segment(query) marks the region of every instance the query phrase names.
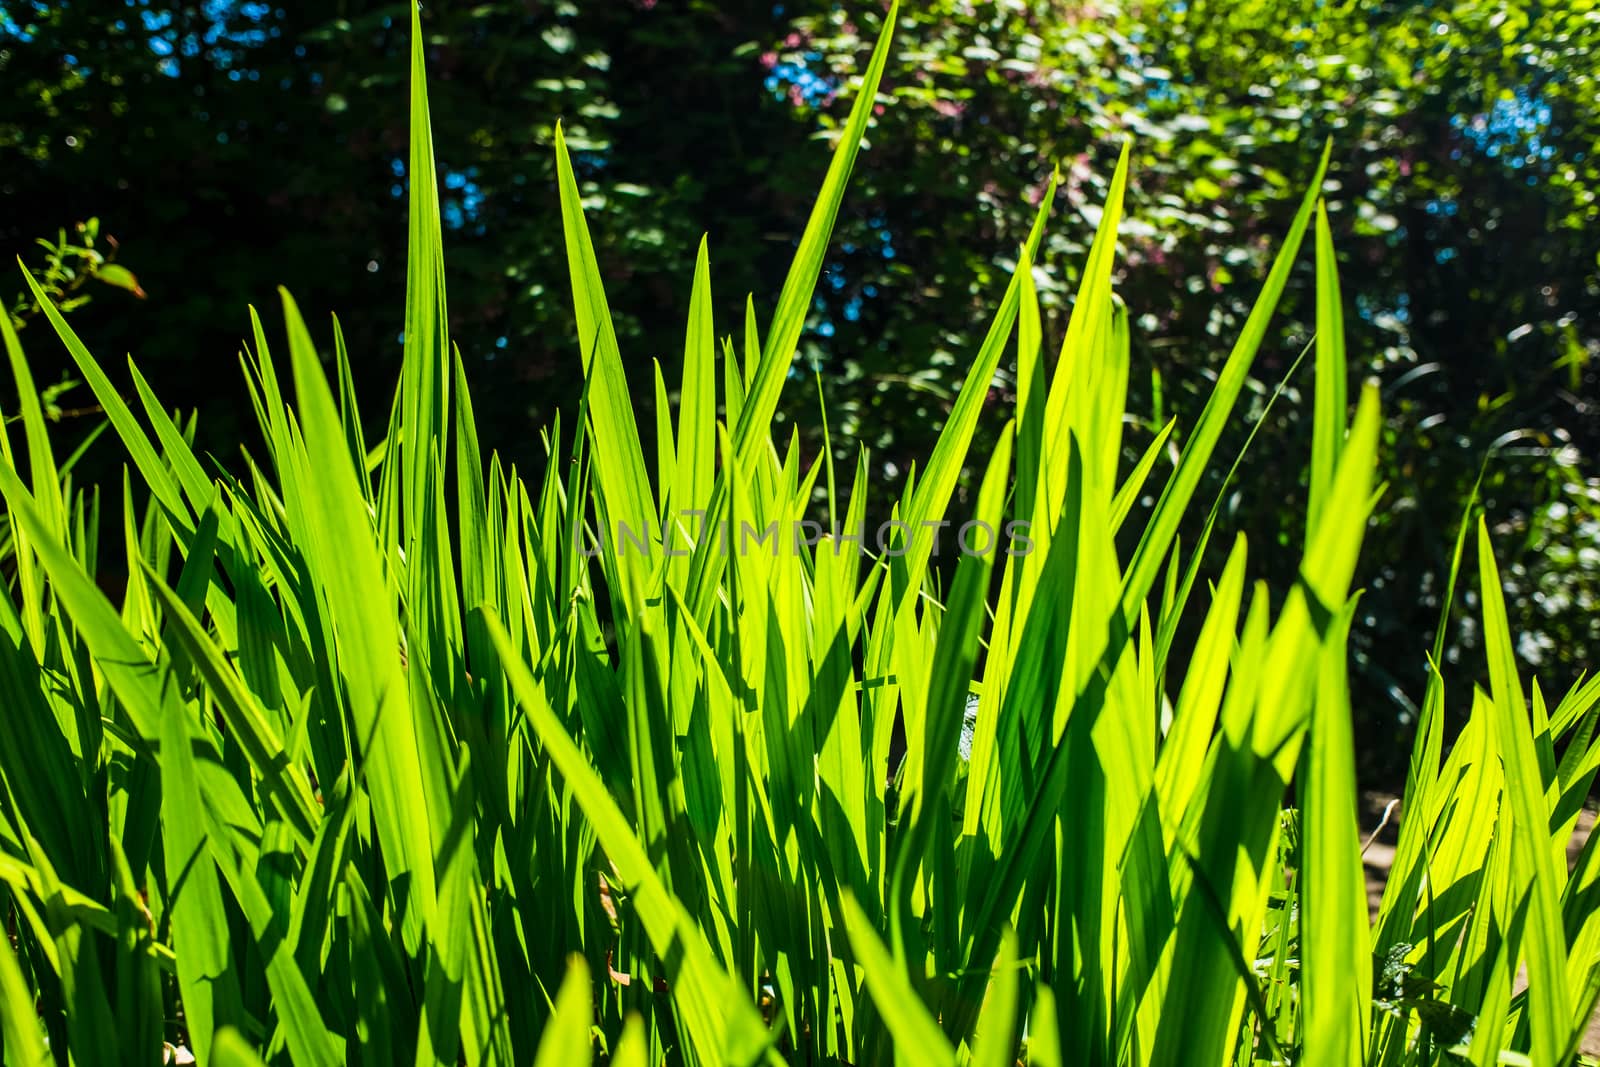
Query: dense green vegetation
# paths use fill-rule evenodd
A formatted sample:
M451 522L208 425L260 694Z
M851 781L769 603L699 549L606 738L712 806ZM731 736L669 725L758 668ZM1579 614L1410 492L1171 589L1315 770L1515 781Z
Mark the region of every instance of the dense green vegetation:
M1600 656L1600 488L1593 476L1600 271L1591 235L1600 209L1599 20L1594 2L1407 1L928 0L905 14L863 156L797 350L797 371L822 370L839 464L864 443L880 476L899 477L934 446L1056 162L1065 173L1035 272L1047 352L1057 349L1122 139L1134 141L1115 285L1134 321L1125 459L1132 463L1171 417L1193 426L1326 137L1334 138L1325 201L1343 255L1352 358L1384 388L1382 478L1391 488L1360 577L1368 591L1352 629L1353 684L1363 769L1399 773L1426 680L1425 656L1447 582L1454 520L1480 473L1502 554L1520 662L1565 685ZM238 0L140 0L132 5L0 0L1 244L41 264L34 239L98 214L151 296L141 303L109 291L78 315L103 352L132 352L167 403L204 409L196 445L229 456L256 432L249 396L228 374L195 373L233 360L239 306L269 304L285 276L313 318L339 311L370 436L379 436L399 352L392 312L403 294L406 6L382 0L276 5ZM576 376L565 373L576 319L561 293L563 238L551 211L554 121L562 117L630 381L648 387L652 357L677 381L683 274L698 235L709 230L730 273L715 298L718 322L739 322L745 293L776 293L884 7L832 0L489 0L424 5L450 262L452 333L477 391L482 440L525 468L542 460L537 427L576 414ZM1224 447L1260 425L1219 521L1260 546L1302 543L1312 417L1309 363L1259 419L1313 328L1312 274L1293 272ZM788 389L777 412L810 452L820 446L814 389ZM1483 663L1481 631L1459 612L1444 649L1454 664ZM1277 597L1295 580L1293 552L1257 558ZM84 472L113 480L120 457L104 445L86 454ZM43 385L77 372L48 349L32 357ZM1009 355L991 383L1000 405L1017 391ZM1003 421L991 412L977 426L978 451L990 450ZM61 397L66 412L94 406L79 390Z
M156 1062L165 1042L191 1048L201 1064L612 1063L1389 1064L1570 1063L1600 988L1600 847L1589 837L1570 871L1564 853L1600 762L1600 682L1552 700L1519 677L1488 524L1467 513L1447 554L1449 582L1476 557L1488 687L1433 647L1393 872L1372 922L1363 885L1347 656L1363 537L1387 503L1377 480L1384 428L1376 385L1347 403L1346 304L1318 164L1197 418L1125 460L1136 325L1111 283L1132 169L1127 151L1115 165L1053 361L1035 269L1059 192L1053 181L935 443L901 482L887 484L862 453L848 466L775 424L888 57L890 12L777 299L719 320L707 243L679 288L689 305L678 381L658 371L643 433L569 148L557 131L554 160L583 398L576 424L552 423L529 477L484 451L445 302L443 232L420 25L412 24L409 231L402 368L383 433L369 438L343 333L314 334L286 292L280 329L254 317L242 368L263 446L234 467L195 449L193 418L169 410L130 360L130 403L37 282L29 291L108 420L128 464L119 487L82 487L58 449L30 364L47 334L0 324L21 407L0 438L7 586L0 600L0 904L0 1033L5 1064ZM1316 275L1305 537L1293 547L1232 538L1219 571L1205 549L1224 499L1206 472L1238 470L1225 444L1296 262L1305 257ZM1014 356L1018 390L991 448L977 444L989 381ZM1284 553L1295 577L1281 596L1249 576ZM1174 641L1186 619L1197 633L1181 664ZM820 495L829 532L801 526Z

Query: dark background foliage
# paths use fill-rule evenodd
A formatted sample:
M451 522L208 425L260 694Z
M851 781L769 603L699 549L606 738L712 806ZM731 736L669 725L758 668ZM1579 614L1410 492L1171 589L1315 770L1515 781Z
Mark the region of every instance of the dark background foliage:
M1334 140L1328 201L1342 258L1351 355L1385 387L1387 500L1365 557L1357 696L1370 772L1389 773L1402 762L1409 700L1419 694L1456 523L1478 473L1506 562L1523 657L1562 686L1600 650L1600 485L1593 477L1600 265L1596 252L1600 9L1594 4L1250 1L1177 3L927 0L909 9L786 400L788 418L812 428L821 381L842 455L866 445L884 478L900 478L939 430L1054 166L1063 178L1038 278L1056 343L1117 151L1132 137L1133 178L1117 288L1136 320L1131 443L1141 447L1170 416L1184 433L1238 329L1325 138ZM271 318L275 284L289 284L308 315L337 311L371 413L381 413L397 372L404 288L405 6L397 4L139 0L0 1L0 242L38 268L48 258L34 240L96 216L146 297L75 281L77 326L103 358L131 351L166 401L201 410L201 443L220 453L248 444L249 410L235 362L251 302ZM442 170L452 335L468 365L485 442L523 463L538 459L538 430L580 387L553 183L553 131L559 117L576 156L633 383L649 398L653 359L675 380L694 244L709 231L720 332L740 330L746 291L762 316L775 295L883 9L877 2L501 1L425 5L435 143ZM1272 408L1225 498L1218 551L1244 530L1259 574L1286 588L1300 534L1310 417L1309 366L1301 367ZM1235 450L1310 337L1309 269L1301 271L1262 357ZM66 355L34 329L24 335L42 382L66 375ZM993 434L1015 394L1005 369L991 386ZM1448 655L1478 659L1471 622L1456 622ZM112 478L108 448L86 459L88 477ZM69 391L65 433L85 433L93 417L72 417Z

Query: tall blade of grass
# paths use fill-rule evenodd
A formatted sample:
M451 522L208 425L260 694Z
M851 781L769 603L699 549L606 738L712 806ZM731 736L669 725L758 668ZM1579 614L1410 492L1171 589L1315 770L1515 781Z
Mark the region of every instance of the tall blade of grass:
M1486 522L1480 517L1478 525L1478 550L1484 630L1491 682L1495 747L1505 764L1506 796L1511 815L1511 840L1517 892L1531 894L1527 951L1529 979L1528 1016L1532 1038L1533 1061L1554 1063L1565 1049L1569 1017L1569 998L1565 966L1567 951L1558 899L1565 880L1564 859L1551 848L1548 830L1550 812L1545 804L1542 778L1516 669L1500 579Z
M1459 522L1436 630L1434 652L1429 661L1429 673L1408 768L1401 810L1417 817L1403 818L1390 876L1386 881L1373 937L1375 958L1384 959L1395 946L1412 938L1419 893L1424 880L1428 828L1424 823L1443 784L1439 776L1445 714L1444 677L1439 667L1471 517L1477 499L1478 485L1473 485Z
M0 464L0 493L5 497L12 522L20 525L32 540L43 570L48 574L55 599L75 623L80 636L109 687L117 694L119 708L127 715L135 737L150 743L157 737L162 700L145 650L123 627L115 610L70 554L51 540L25 488L9 467Z
M703 510L709 502L715 475L716 381L716 341L713 321L708 242L702 237L695 264L684 350L684 359L679 398L677 471L672 493L673 512L668 521L694 510ZM686 532L697 540L703 532L691 523Z
M1231 413L1285 286L1321 190L1332 144L1325 148L1295 218L1258 297L1185 446L1177 469L1166 484L1127 568L1124 584L1123 613L1131 620L1146 597Z
M246 381L252 385L252 398L256 403L260 428L275 469L282 475L281 456L286 448L288 437L288 419L280 384L259 314L253 305L248 308L251 325L251 337L255 345L253 361L248 350L241 354L241 361L247 369Z
M0 717L0 777L8 805L74 886L95 886L105 882L103 854L107 838L94 809L82 769L96 762L99 752L76 753L40 686L42 672L7 591L0 591L0 697L8 711Z
M1029 876L1037 874L1053 844L1055 823L1069 770L1068 746L1056 744L1047 733L1056 704L1074 699L1063 693L1067 620L1071 619L1078 557L1076 538L1083 506L1081 460L1075 448L1069 451L1065 498L1054 528L1061 533L1049 540L1046 555L1031 608L1022 628L995 733L1006 740L984 782L985 829L967 881L967 902L962 911L962 941L970 958L982 959L996 951L1000 927L1016 906ZM1104 694L1103 686L1092 684L1076 701L1086 709L1096 709ZM979 731L985 730L980 704ZM1113 629L1110 644L1115 644L1118 636Z
M1470 1045L1466 1051L1473 1064L1489 1067L1508 1062L1503 1044L1507 1027L1507 1016L1512 1000L1512 988L1532 900L1531 893L1522 893L1515 899L1495 906L1496 912L1509 911L1509 918L1502 918L1504 932L1490 959L1483 960L1479 965L1488 967L1487 979Z
M904 514L894 517L910 531L889 563L892 590L898 595L893 604L897 627L906 625L923 585L938 535L929 536L929 529L939 530L965 463L995 371L1021 307L1024 284L1031 281L1027 268L1039 245L1054 195L1053 184L1043 197L1022 255L978 353L920 479L907 488ZM873 637L866 654L869 662L878 662L894 654L893 629L884 627ZM920 759L922 746L912 745L909 754L913 768ZM910 714L917 717L922 694L914 691ZM880 735L890 723L886 716L877 718ZM998 514L990 528L1000 534ZM964 704L964 691L956 697L957 706ZM988 723L980 721L978 730L985 731ZM1041 436L1036 427L1032 437Z
M907 1060L914 1054L916 1063L931 1066L957 1063L955 1052L938 1025L923 1005L903 971L885 948L854 898L845 896L842 917L851 948L864 973L866 987L871 994L880 1017L904 1055L896 1059Z
M162 407L133 360L128 359L128 368L141 404L162 448L162 454L189 503L191 511L197 515L208 506L213 495L212 479L207 475L184 435L172 418Z
M42 405L18 337L8 315L0 318L0 338L3 342L16 384L28 455L32 493L41 510L41 517L49 529L62 536L65 532L65 503L61 495L60 476L44 417Z
M1600 995L1600 970L1593 963L1600 954L1600 835L1591 835L1581 850L1562 900L1570 946L1567 972L1570 989L1577 991L1576 1002L1571 1016L1574 1039L1583 1031L1596 1008L1596 1002Z
M989 853L1006 873L999 884L1020 890L1011 880L1020 876L1007 852L1020 849L1025 857L1041 846L1058 797L1053 784L1026 797L1027 782L1065 782L1069 759L1048 756L1056 771L1042 773L1033 767L1057 741L1079 693L1083 666L1076 645L1094 642L1104 634L1095 608L1078 600L1099 587L1093 580L1079 588L1085 554L1114 558L1108 544L1094 542L1096 519L1089 516L1101 496L1074 477L1074 471L1092 474L1101 469L1104 443L1094 442L1094 468L1075 466L1087 458L1077 452L1079 437L1088 427L1068 420L1066 384L1079 364L1091 368L1101 353L1086 350L1111 334L1099 328L1110 307L1110 260L1126 177L1125 149L1097 233L1096 242L1048 395L1040 397L1043 377L1037 374L1020 416L1031 423L1017 427L1020 440L1036 440L1040 451L1030 513L1017 516L1026 525L1027 545L1021 559L1009 561L1002 585L1003 610L996 618L984 696L979 704L972 758L964 827L969 832L980 823L988 823ZM1011 822L1034 843L999 845L1001 821ZM1059 628L1040 611L1058 609L1065 620L1078 612L1094 620ZM987 857L962 874L969 886L982 886L987 880ZM989 737L998 734L1027 739L1003 749L997 766ZM993 951L992 933L982 933L973 950L980 959ZM990 884L982 908L999 908L1003 900ZM1109 666L1120 653L1120 645L1103 660ZM1086 1037L1088 1027L1074 1027L1072 1037ZM1007 720L1013 715L1022 718L1020 731ZM1025 659L1039 662L1041 668L1024 666ZM1099 416L1095 404L1082 406ZM1059 581L1058 593L1046 592ZM1074 750L1082 761L1083 745Z
M630 1014L625 1021L623 1033L612 1060L613 1067L648 1067L648 1051L642 1019L636 1014Z
M759 1015L717 964L703 935L658 877L651 860L603 783L557 718L546 697L518 655L501 621L491 613L486 615L486 623L512 687L531 726L588 819L629 894L652 945L666 967L687 1037L704 1063L749 1063L767 1040Z
M1118 962L1127 957L1126 971L1114 976L1107 1027L1114 1057L1125 1060L1137 1041L1142 1046L1154 1037L1156 1021L1153 1010L1141 1011L1143 1005L1158 1003L1164 994L1163 960L1176 924L1173 882L1165 841L1160 802L1151 782L1130 831L1117 882L1120 895L1121 914L1113 917L1127 928L1114 930L1112 958ZM1141 634L1141 647L1148 647L1147 634Z
M144 899L144 894L117 839L110 837L113 873L112 883L116 920L116 952L112 968L113 1012L124 1047L153 1049L161 1045L164 1022L163 1001L167 983L154 953L156 931L152 929L151 912Z
M351 829L355 820L354 779L347 766L340 777L326 786L323 817L307 855L290 912L287 939L303 972L314 975L324 969L323 946L326 933L334 918L339 880L346 865L351 847Z
M659 517L664 545L669 526L667 510L674 506L672 500L677 470L676 446L671 416L671 404L660 359L651 358L651 367L653 372L655 437L656 484L661 488L659 503L662 513Z
M907 766L921 771L920 778L910 781L901 805L906 831L900 839L891 898L897 906L890 914L897 942L908 956L910 883L930 841L935 819L949 820L947 799L957 764L964 712L977 655L994 560L1000 551L1001 518L1010 466L1014 426L1006 424L982 481L973 520L991 541L985 552L967 551L957 565L955 579L941 623L926 686L926 721L916 737L908 737ZM959 911L939 926L954 940ZM940 887L954 912L956 886L948 885Z
M363 505L354 458L350 455L332 396L297 308L286 292L282 296L288 330L295 385L305 436L305 456L319 473L303 478L300 491L287 501L305 530L306 563L313 579L324 592L338 641L339 666L358 743L371 746L364 754L374 810L374 824L403 916L402 926L408 951L417 951L435 907L434 838L415 732L406 707L407 682L397 650L398 631L392 582L375 550L373 524Z
M731 337L723 340L721 361L723 389L722 421L730 425L736 424L742 407L744 393L743 376L739 369L739 361ZM753 308L747 312L753 316Z
M967 374L906 509L905 521L915 530L921 530L923 522L937 519L945 513L968 453L997 366L1023 303L1024 285L1031 286L1030 265L1042 239L1045 223L1052 206L1055 186L1048 186L1037 210L1026 245L971 369ZM912 564L909 569L909 581L920 584L920 568ZM920 551L913 559L926 555Z
M160 714L160 733L162 757L162 838L174 943L178 950L178 976L187 1027L198 1061L209 1060L213 1030L219 1025L243 1025L244 1019L237 971L233 965L230 939L216 867L207 845L200 787L191 750L194 728L181 704L169 699Z
M1252 959L1271 883L1262 877L1278 834L1277 808L1295 762L1312 697L1317 657L1347 596L1368 512L1380 421L1375 387L1366 389L1333 482L1333 497L1347 503L1311 532L1299 582L1291 592L1267 646L1258 700L1223 714L1223 739L1200 827L1199 850L1192 863L1197 890L1189 894L1176 931L1167 997L1152 1061L1157 1064L1220 1063L1230 1054L1236 1020L1253 985L1240 976L1238 954Z
M472 826L478 803L470 786L473 768L467 751L450 787L453 803L452 817L438 863L439 910L429 934L435 951L425 981L421 1054L432 1053L445 1062L454 1062L463 1055L468 1061L507 1067L514 1062L507 1005L490 939Z
M1213 594L1212 605L1201 628L1172 719L1172 723L1159 753L1155 781L1161 812L1175 827L1194 799L1221 709L1223 693L1229 671L1229 654L1236 640L1236 629L1244 587L1247 546L1242 534L1236 541Z
M404 970L402 960L380 918L355 867L351 865L344 869L341 895L349 904L349 956L352 981L364 990L370 991L366 1009L351 1036L365 1063L402 1063L415 1061L415 1024L409 1019L411 1034L399 1025L398 1013L410 1010L413 1000L412 981Z
M1156 655L1158 676L1164 676L1166 664L1176 638L1178 624L1183 618L1188 599L1199 576L1200 565L1207 557L1207 549L1228 496L1228 488L1234 481L1244 460L1278 400L1284 393L1312 346L1307 345L1281 377L1236 454L1230 467L1218 487L1180 582L1178 578L1178 539L1174 534L1172 554L1168 558L1165 587L1161 593L1160 610L1161 624L1157 634Z
M911 785L913 821L924 816L932 797L947 787L955 766L963 711L978 653L991 574L1000 549L1001 518L1011 461L1014 426L1008 423L1002 430L981 482L971 522L979 529L974 535L988 544L963 545L953 585L941 619L926 692L929 715L925 730L926 750L917 761L922 771L921 781Z
M588 416L593 429L593 452L598 500L604 505L598 519L602 524L601 545L610 546L627 531L646 536L657 516L628 385L592 243L582 209L581 196L563 135L558 125L556 137L557 167L562 217L583 368L588 389ZM631 572L645 566L637 551L628 551L616 562L614 598L625 598L631 586Z
M1030 264L1040 242L1054 191L1053 183L1042 202L1000 306L941 434L922 479L907 489L907 511L894 517L912 531L889 564L895 600L885 600L880 610L893 611L897 626L906 626L920 596L936 540L924 531L940 523L948 507L960 467L964 465L990 381L1018 316L1025 311L1032 284ZM1000 800L988 792L995 782L990 770L994 756L993 740L1005 693L996 691L980 702L970 755L969 780L980 787L968 791L964 814L964 832L971 834L985 805L995 813ZM1044 410L1042 373L1029 376L1040 380L1018 416L1026 420L1015 427L1020 462L1033 462L1020 451L1026 445L1035 457L1042 455L1043 430L1030 413ZM886 754L893 721L888 715L874 713L871 700L864 707L863 720L872 738L870 764L875 768ZM869 638L865 655L869 673L882 673L882 664L895 656L894 627L881 625ZM1023 322L1020 360L1036 362L1037 306ZM1008 615L1001 615L993 636L998 647L1005 647ZM924 745L912 744L908 766L918 767ZM926 704L925 695L914 690L912 714ZM991 527L996 536L995 553L1003 550L998 542L1002 530L997 515ZM964 706L965 688L955 698L952 707ZM1028 605L1012 605L1012 612L1025 613ZM999 665L1003 656L990 661Z
M422 558L413 560L411 593L415 600L424 582L437 582L436 568L447 565L425 552L414 552L425 514L434 506L431 463L449 418L450 354L437 178L427 96L425 44L418 6L411 6L408 177L408 243L405 323L401 389L405 432L399 443L408 549Z
M219 1029L215 1037L210 1063L216 1067L264 1067L263 1062L237 1029L230 1027Z
M484 752L480 766L494 778L496 791L503 793L500 776L507 761L489 748L500 749L511 711L502 673L492 668L496 657L477 608L487 604L508 615L507 576L512 573L503 557L503 540L507 522L497 456L492 458L486 489L471 396L466 381L465 370L458 351L455 362L455 473L462 598L465 614L463 648L452 659L449 682L456 691L463 689L458 680L470 669L486 680L486 698L482 713L462 716L460 727L473 735L470 743Z
M113 427L117 430L136 468L165 510L166 517L176 530L187 532L193 528L193 518L188 513L177 485L116 389L74 331L70 328L30 273L24 271L25 277L36 301L63 342Z
M1147 483L1150 472L1165 449L1176 425L1175 417L1165 424L1152 440L1123 483L1118 489L1111 506L1111 521L1114 528L1120 530L1127 516Z
M1302 908L1300 916L1301 976L1300 1002L1306 1044L1331 1064L1360 1065L1367 1043L1371 993L1370 938L1365 880L1361 862L1355 761L1345 648L1355 600L1343 608L1323 641L1310 721L1305 796L1301 804ZM1315 233L1317 280L1316 384L1307 530L1321 528L1345 443L1346 363L1339 281L1325 204L1318 200Z
M1315 1050L1319 1061L1334 1065L1361 1065L1366 1047L1371 989L1371 957L1365 877L1362 867L1355 768L1345 646L1355 606L1354 599L1340 614L1322 650L1309 736L1308 780L1301 810L1302 888L1303 903L1300 918L1301 987L1300 996L1306 1047Z
M301 845L308 848L316 833L317 822L311 790L302 773L285 757L285 747L234 669L211 640L182 600L147 564L146 577L172 628L172 634L204 682L228 728L228 738L239 746L261 780L263 791L278 812L294 830Z
M304 976L296 964L292 946L284 938L285 924L276 914L253 870L246 869L251 857L228 847L230 836L236 845L240 837L228 830L228 813L213 801L201 807L207 823L206 844L217 869L229 887L265 965L265 977L276 1019L293 1062L311 1067L332 1067L345 1062L345 1040L328 1029ZM196 769L202 774L210 759L195 760Z
M1572 686L1551 714L1551 731L1557 735L1564 735L1589 713L1600 699L1600 674L1586 678L1582 676Z
M812 296L823 265L831 233L860 144L872 114L898 16L898 0L893 0L883 21L882 29L814 205L784 284L755 373L750 380L732 437L741 457L749 462L756 448L763 447L770 435L770 424L812 301Z
M1316 528L1325 507L1345 434L1347 368L1345 357L1340 287L1331 233L1325 203L1318 199L1315 229L1315 244L1317 277L1316 300L1316 347L1313 437L1310 465L1307 528Z
M1070 532L1075 560L1069 622L1062 651L1061 693L1042 710L1039 724L1045 749L1062 742L1068 754L1050 757L1073 788L1070 806L1076 813L1073 847L1061 851L1058 871L1062 929L1070 922L1074 937L1055 936L1056 967L1081 971L1072 954L1098 958L1117 934L1118 882L1109 872L1119 865L1142 800L1153 760L1153 720L1138 709L1133 661L1122 657L1127 627L1107 629L1103 622L1116 597L1117 563L1106 513L1114 493L1127 360L1125 314L1111 295L1111 265L1127 179L1128 151L1125 145L1109 192L1044 407L1042 455L1028 536L1050 551L1059 532L1053 522L1068 491L1069 451L1083 444L1078 529ZM1105 1038L1104 1022L1111 993L1112 969L1101 967L1062 1001L1064 1035L1074 1044L1065 1056L1074 1060L1097 1055L1089 1049ZM1049 557L1037 549L1023 560L1009 615L1031 614L1033 590ZM1041 809L1030 800L1027 807L1042 813L1061 798L1052 795ZM1004 648L1016 655L1015 633L1007 633ZM1065 737L1070 718L1082 712L1082 721ZM1046 654L1053 673L1057 663L1055 651Z
M1331 622L1349 595L1367 517L1375 504L1373 478L1381 419L1376 386L1369 384L1363 391L1351 431L1340 457L1330 493L1343 503L1338 513L1330 513L1318 528L1309 532L1299 581L1286 604L1274 642L1283 652L1269 660L1264 678L1265 700L1254 728L1257 752L1275 752L1280 766L1293 766L1280 746L1286 738L1304 728L1314 677L1301 670L1311 645L1327 643Z
M572 956L556 998L554 1010L541 1039L533 1067L586 1067L592 1060L591 1020L593 1015L589 969L581 956Z
M1039 481L1039 466L1043 452L1044 405L1048 390L1042 362L1042 322L1034 270L1033 252L1025 244L1020 251L1015 274L1019 282L1018 339L1016 362L1017 387L1015 417L1018 428L1015 514L1030 517L1036 510L1035 492ZM1060 178L1058 168L1052 172L1050 189L1052 197Z
M351 453L358 457L367 457L369 453L365 441L357 399L355 382L341 325L337 315L331 315L330 319L334 340L335 374L338 387L339 411ZM368 506L375 506L371 491L371 482L363 478L362 485Z
M119 1067L119 1059L101 1036L116 1031L104 975L99 940L85 927L72 921L48 904L62 888L43 856L35 853L34 857L43 884L44 916L59 964L56 969L60 979L58 1008L47 1010L60 1012L65 1024L68 1060L77 1067Z
M866 780L871 769L864 765L860 698L852 655L862 637L862 613L856 605L859 556L830 534L816 548L815 613L817 679L811 696L820 710L832 717L818 744L817 767L821 834L840 881L861 898L869 894L867 868L876 846L868 841L868 805L874 786ZM867 478L866 455L858 453L851 496L844 515L842 530L860 530L864 524ZM868 588L883 575L882 569L873 568Z
M1036 987L1033 1005L1029 1015L1026 1043L1028 1067L1062 1067L1061 1045L1057 1025L1057 1012L1054 997L1049 986L1041 984Z
M34 994L24 977L9 937L0 936L0 1032L3 1036L6 1061L19 1067L52 1067L55 1062L50 1054L45 1035L41 1030Z
M1085 265L1047 396L1044 413L1044 440L1047 457L1068 447L1062 432L1069 423L1082 434L1089 431L1082 414L1092 403L1096 358L1104 353L1097 339L1111 303L1111 265L1114 257L1127 183L1131 143L1124 141ZM1045 477L1046 515L1051 513L1053 502L1060 497L1060 469L1052 471L1048 463L1039 472ZM1086 450L1086 466L1098 472L1106 442L1097 438L1092 443L1093 457ZM1069 417L1069 398L1080 410ZM1120 441L1120 433L1113 433L1113 441Z
M973 1067L1014 1067L1016 1060L1014 1035L1019 996L1020 974L1015 933L1009 932L1002 938L1001 946L973 1045L970 1063Z

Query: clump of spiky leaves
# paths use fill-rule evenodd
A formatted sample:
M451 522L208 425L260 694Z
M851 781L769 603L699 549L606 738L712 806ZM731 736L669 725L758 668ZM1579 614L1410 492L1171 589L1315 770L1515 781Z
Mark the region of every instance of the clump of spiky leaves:
M334 389L292 300L283 298L292 407L259 320L244 364L267 450L231 474L203 461L130 363L138 405L130 407L53 307L47 313L128 452L121 545L99 544L99 493L74 489L57 464L17 336L0 320L20 395L24 450L0 436L10 585L0 600L0 906L0 1007L7 1064L156 1062L164 1041L191 1045L202 1064L583 1063L599 1048L614 1063L846 1062L1114 1064L1558 1062L1570 1057L1597 991L1597 861L1591 844L1570 876L1562 853L1599 762L1594 682L1550 708L1516 679L1490 546L1478 531L1492 683L1444 758L1445 667L1436 656L1412 767L1395 870L1374 926L1364 900L1344 656L1356 559L1374 492L1377 396L1364 390L1347 426L1337 277L1316 175L1206 408L1179 449L1165 432L1129 472L1119 471L1129 328L1110 282L1127 169L1118 168L1058 360L1045 361L1030 264L1050 195L934 452L892 506L897 540L871 560L843 536L789 537L820 497L834 531L861 531L871 478L773 443L772 420L889 48L886 28L763 339L752 307L738 343L715 334L706 247L695 265L676 423L658 367L655 467L649 470L566 149L556 143L586 403L570 440L552 427L545 472L530 485L480 454L461 366L449 357L439 223L419 39L413 50L411 238L403 372L385 439L368 451L337 330ZM1211 585L1176 542L1309 228L1318 270L1315 445L1301 578L1274 612L1240 541ZM1024 536L961 555L947 589L935 581L934 542L966 464L982 467L971 519ZM968 455L988 383L1014 341L1021 395L994 454ZM1165 455L1178 457L1126 561L1114 541ZM1183 677L1167 669L1179 619L1200 623ZM103 593L102 557L126 562L120 606ZM888 766L897 722L906 738L903 766ZM976 690L976 721L963 745L963 708ZM1281 807L1295 774L1300 810Z

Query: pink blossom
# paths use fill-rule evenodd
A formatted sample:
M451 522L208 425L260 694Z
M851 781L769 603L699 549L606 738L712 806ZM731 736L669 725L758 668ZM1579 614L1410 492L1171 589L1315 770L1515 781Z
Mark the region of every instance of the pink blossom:
M776 66L778 59L777 53L770 51L766 51L760 57L760 63L766 69L771 70Z

